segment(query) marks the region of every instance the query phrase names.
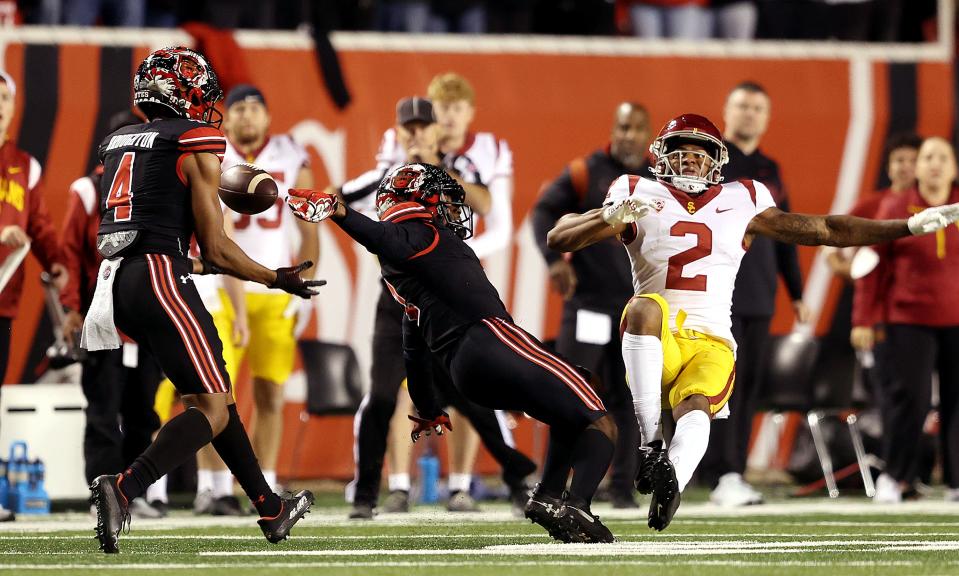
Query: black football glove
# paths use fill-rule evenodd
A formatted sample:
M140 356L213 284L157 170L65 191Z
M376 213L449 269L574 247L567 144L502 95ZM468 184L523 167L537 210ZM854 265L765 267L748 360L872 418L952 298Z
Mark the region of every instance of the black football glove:
M300 277L300 273L312 266L312 261L305 261L293 267L284 267L276 269L276 280L268 287L280 289L303 298L309 298L319 293L311 288L318 287L326 284L326 280L306 280Z
M420 437L422 433L428 436L434 432L438 435L442 435L444 426L447 430L452 431L452 425L448 415L442 411L440 415L432 419L427 419L409 415L408 418L416 424L411 433L411 437L414 444Z

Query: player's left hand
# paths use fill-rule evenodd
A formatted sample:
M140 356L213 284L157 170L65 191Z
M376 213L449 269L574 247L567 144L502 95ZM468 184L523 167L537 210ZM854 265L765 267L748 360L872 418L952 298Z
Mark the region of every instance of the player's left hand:
M959 204L950 204L928 208L912 216L906 221L910 232L914 235L920 235L930 233L946 227L953 223L959 221Z
M335 213L339 205L339 201L335 194L324 191L305 189L290 189L286 202L296 217L308 222L317 223L329 217Z
M63 264L57 263L53 263L50 269L50 273L53 278L54 285L58 291L62 292L68 283L69 279L69 273L67 269Z
M267 287L279 289L303 298L309 298L319 293L311 288L322 286L326 284L326 280L307 280L300 277L300 273L310 268L313 264L311 261L305 261L294 267L283 267L275 270L276 277L273 283Z
M416 424L411 433L411 438L414 443L419 440L422 433L428 436L434 432L438 435L442 435L444 426L449 431L453 430L451 422L448 415L444 412L431 420L409 415L408 418Z

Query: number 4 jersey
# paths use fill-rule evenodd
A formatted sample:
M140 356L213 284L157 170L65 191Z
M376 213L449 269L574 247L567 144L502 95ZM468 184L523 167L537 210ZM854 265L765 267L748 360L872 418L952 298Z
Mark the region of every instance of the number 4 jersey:
M731 331L731 305L736 276L745 251L744 238L749 223L755 215L775 205L769 190L759 182L744 180L710 187L700 195L694 196L650 179L624 175L615 180L609 189L605 203L611 203L631 195L654 201L656 210L633 224L621 237L631 260L635 294L657 293L667 300L670 311L669 325L672 331L678 331L677 316L682 310L686 317L682 327L724 339L734 351L736 346Z
M222 160L227 140L220 131L207 123L185 119L158 119L148 123L123 127L105 138L99 148L99 158L105 169L100 184L101 234L137 230L140 237L123 255L155 253L186 257L195 228L191 202L191 192L181 168L182 161L191 153L209 152Z

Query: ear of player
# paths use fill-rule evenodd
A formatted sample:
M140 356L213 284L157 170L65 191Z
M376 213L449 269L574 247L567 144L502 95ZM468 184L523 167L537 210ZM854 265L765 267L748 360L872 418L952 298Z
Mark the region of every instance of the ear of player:
M449 417L445 412L441 412L441 414L431 419L422 418L411 415L407 416L415 424L411 434L411 438L414 443L424 434L427 436L434 432L438 435L442 435L444 426L449 431L453 430Z
M338 200L336 196L319 190L301 189L290 189L286 202L296 217L308 222L317 223L331 216L336 210L338 206Z
M289 293L305 298L318 295L318 291L312 289L326 284L326 280L304 280L299 274L313 266L312 262L308 260L292 267L284 267L276 269L276 278L273 283L269 287L283 290Z
M603 212L603 219L611 226L632 223L644 217L650 212L655 210L655 202L633 195L616 201L604 207Z
M937 231L959 221L959 204L950 204L928 208L912 216L906 221L910 232L914 235L921 235Z

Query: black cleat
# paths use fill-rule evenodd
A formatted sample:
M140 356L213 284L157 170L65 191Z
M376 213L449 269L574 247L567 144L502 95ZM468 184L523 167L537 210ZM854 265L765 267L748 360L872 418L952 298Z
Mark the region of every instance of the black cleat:
M97 514L96 535L102 551L109 554L119 552L119 534L125 527L129 530L130 514L127 499L120 490L119 485L120 475L103 475L94 479L90 487L91 495L91 503L95 506Z
M655 440L640 448L640 460L634 485L637 491L641 494L651 494L653 490L653 479L652 474L655 464L659 458L664 458L666 453L663 448L663 444L662 440Z
M648 517L648 526L658 531L664 530L671 522L680 504L681 496L674 468L664 451L662 457L658 458L652 471L653 491Z
M367 502L355 501L349 514L348 518L350 519L369 520L373 518L374 514L374 507L372 503Z
M550 536L557 540L568 543L572 541L569 531L568 523L559 519L564 504L562 498L557 498L540 493L537 487L525 506L524 515L534 523L539 525L546 529Z
M567 501L558 519L568 527L572 542L593 543L614 543L615 538L608 528L601 522L599 516L592 514L589 506L584 502L573 502Z
M305 489L295 493L281 498L281 508L279 513L270 519L262 517L257 521L269 543L276 543L286 539L294 525L309 512L314 499L313 493Z
M245 516L247 512L241 505L239 499L231 495L227 495L218 498L214 500L211 509L212 516Z

